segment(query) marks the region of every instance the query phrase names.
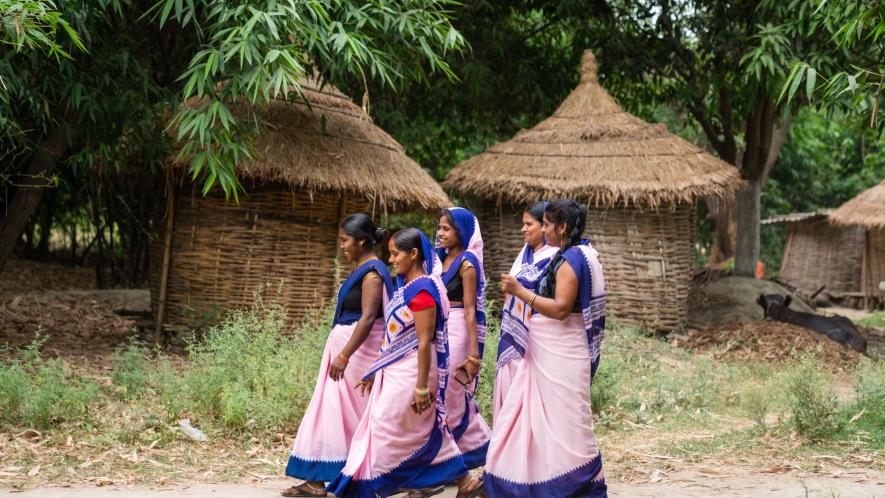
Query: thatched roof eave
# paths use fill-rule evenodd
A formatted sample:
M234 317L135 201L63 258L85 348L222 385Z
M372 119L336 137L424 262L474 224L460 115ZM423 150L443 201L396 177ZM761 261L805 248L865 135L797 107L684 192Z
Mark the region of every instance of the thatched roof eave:
M831 213L830 219L833 224L842 226L855 225L863 226L867 229L885 229L885 180L882 180L879 184L864 191L854 198L848 201Z
M595 56L588 50L583 57L581 83L562 103L553 115L530 129L519 132L514 137L462 162L450 171L443 183L444 188L490 200L524 204L543 199L567 197L600 207L630 204L658 208L670 204L695 201L708 195L723 195L739 187L742 182L737 169L687 141L668 132L664 125L647 123L623 110L598 82Z
M402 146L372 121L371 117L330 84L321 89L312 81L304 81L302 97L294 97L290 100L276 99L253 110L264 125L262 131L253 138L253 158L238 167L237 173L241 178L263 182L279 182L293 188L310 191L340 191L366 197L383 209L413 209L430 211L451 205L451 201L436 181L417 163L406 155ZM170 162L174 168L186 169L190 162L189 157ZM232 109L236 115L245 115L249 109L243 104ZM189 105L197 106L200 101L194 100Z

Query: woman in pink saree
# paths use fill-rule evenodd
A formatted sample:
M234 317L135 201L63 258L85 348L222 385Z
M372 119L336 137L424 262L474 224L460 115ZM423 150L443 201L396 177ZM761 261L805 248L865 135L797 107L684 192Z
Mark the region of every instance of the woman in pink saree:
M598 365L605 324L605 284L597 253L581 236L586 223L586 207L571 200L558 200L550 203L545 210L545 235L551 244L560 243L560 248L544 272L536 292L527 288L511 275L501 275L503 291L528 304L535 312L530 321L524 359L516 373L495 422L484 475L484 488L489 497L514 498L545 497L554 498L607 496L601 457L593 429L590 393L592 379Z
M302 419L287 466L285 474L305 482L282 491L283 496L325 496L325 483L335 478L344 466L352 437L369 401L354 390L376 357L384 334L383 308L392 292L392 285L387 268L374 254L374 248L386 235L385 229L378 228L367 215L359 213L346 217L339 230L339 244L346 259L355 264L355 268L339 289L332 329L326 342L312 399Z
M448 384L446 396L448 423L469 470L484 465L491 431L481 414L474 397L479 380L485 339L486 317L484 308L486 279L483 268L483 243L478 222L474 214L465 208L455 207L443 210L439 218L436 245L437 254L442 262L442 279L450 305L447 333L450 347L450 360L452 381Z
M368 370L361 385L363 392L369 394L368 406L354 435L344 468L326 489L341 497L386 497L408 488L440 488L443 484L457 480L465 490L471 484L464 461L447 424L445 397L448 378L449 345L446 335L446 320L449 304L440 276L441 266L430 242L420 230L412 228L398 231L389 241L390 259L396 273L396 288L385 310L385 333L380 356Z
M496 373L493 396L493 415L496 419L518 368L522 363L528 339L528 323L532 313L532 308L515 296L507 294L504 299L496 366ZM543 234L543 219L546 202L540 201L524 210L522 232L525 244L513 264L509 274L515 278L526 288L535 288L547 265L559 247L549 245Z

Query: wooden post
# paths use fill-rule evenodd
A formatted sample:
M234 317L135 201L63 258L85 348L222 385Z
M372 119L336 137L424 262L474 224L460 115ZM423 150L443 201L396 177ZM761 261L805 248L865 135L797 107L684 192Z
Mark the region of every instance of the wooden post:
M865 311L869 310L870 292L869 279L870 281L870 260L869 247L870 231L865 229L864 236L864 241L862 261L861 286L861 290L863 294L863 308Z
M790 253L794 235L794 227L791 222L788 226L788 233L787 240L781 263L780 274L783 275L786 268L790 259Z
M342 277L341 273L343 266L343 253L340 247L338 239L338 228L342 222L345 215L345 193L343 190L339 195L337 210L337 218L335 230L334 242L336 249L335 280L336 288L342 281Z
M166 224L164 237L163 254L163 260L159 285L158 308L155 329L154 344L158 346L162 344L162 335L164 321L169 269L171 257L171 249L174 219L174 209L175 187L172 181L171 174L168 174L166 187L167 195Z

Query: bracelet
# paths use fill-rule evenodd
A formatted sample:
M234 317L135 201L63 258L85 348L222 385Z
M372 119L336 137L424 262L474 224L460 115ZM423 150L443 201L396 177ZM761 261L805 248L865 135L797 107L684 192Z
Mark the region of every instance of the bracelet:
M533 304L538 296L537 293L533 293L533 295L528 305L532 308Z
M468 355L467 360L472 363L479 365L481 365L481 358L472 355Z
M339 353L336 357L346 363L350 362L349 361L349 356L346 355L342 353Z
M426 396L430 394L429 388L425 387L426 388L420 388L416 387L415 390L415 394L419 395L420 396Z

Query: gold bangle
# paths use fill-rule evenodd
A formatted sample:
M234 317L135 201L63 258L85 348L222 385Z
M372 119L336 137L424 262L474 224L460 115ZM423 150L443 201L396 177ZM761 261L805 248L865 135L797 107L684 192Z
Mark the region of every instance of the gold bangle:
M347 363L349 362L349 356L346 355L342 353L337 354L337 358Z
M429 388L420 388L416 387L415 389L415 393L420 396L426 396L430 394Z
M532 307L533 305L533 304L538 296L537 293L533 293L533 295L529 303L529 307Z
M471 362L472 363L481 365L481 358L472 355L468 355L467 360Z

